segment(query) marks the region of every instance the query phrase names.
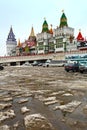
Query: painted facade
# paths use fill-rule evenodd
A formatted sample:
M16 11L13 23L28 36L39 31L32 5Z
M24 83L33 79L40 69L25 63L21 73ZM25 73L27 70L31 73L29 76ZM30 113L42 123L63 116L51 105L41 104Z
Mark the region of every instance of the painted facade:
M60 23L59 27L55 28L57 29L52 29L52 25L50 30L48 27L48 24L46 20L44 20L44 22L42 26L42 32L37 34L37 51L39 54L42 53L48 53L55 52L53 53L59 52L70 51L72 48L73 45L73 49L76 49L76 46L74 44L74 28L68 26L67 19L64 12L63 12L61 17L60 19Z
M60 23L58 27L53 29L52 24L49 29L49 26L46 19L44 19L44 21L42 25L42 29L40 33L38 33L35 37L34 29L32 26L31 31L31 32L28 38L28 39L21 43L19 38L18 43L17 45L17 43L11 26L6 43L7 50L7 54L8 56L13 55L23 55L40 54L45 54L52 53L63 52L67 51L68 52L74 51L78 49L79 49L80 51L81 47L87 46L86 40L84 44L84 38L81 33L81 31L79 31L78 35L75 39L74 34L74 28L68 26L68 21L66 16L63 10L61 17L60 18Z
M31 28L31 32L28 38L28 39L21 43L19 38L18 43L18 44L16 48L16 55L25 55L36 54L37 51L36 48L37 43L36 38L33 27Z

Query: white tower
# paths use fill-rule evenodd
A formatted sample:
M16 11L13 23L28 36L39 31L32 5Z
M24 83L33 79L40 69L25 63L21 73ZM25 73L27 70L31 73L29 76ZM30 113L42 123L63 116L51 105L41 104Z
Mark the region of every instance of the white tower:
M8 35L6 43L7 55L8 56L16 55L16 50L17 42L15 38L15 35L14 35L12 27L11 27Z

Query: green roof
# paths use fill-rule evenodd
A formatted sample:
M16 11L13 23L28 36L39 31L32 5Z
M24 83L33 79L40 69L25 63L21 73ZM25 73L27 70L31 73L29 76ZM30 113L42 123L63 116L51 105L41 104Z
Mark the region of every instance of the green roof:
M60 19L60 26L58 27L61 27L68 26L67 21L67 16L66 18L65 13L63 13Z
M44 22L42 26L42 32L49 32L48 25L47 21L45 19Z
M45 19L43 25L47 25L48 27L48 24L46 20Z
M67 19L65 15L65 13L63 13L61 17L62 20L64 18Z

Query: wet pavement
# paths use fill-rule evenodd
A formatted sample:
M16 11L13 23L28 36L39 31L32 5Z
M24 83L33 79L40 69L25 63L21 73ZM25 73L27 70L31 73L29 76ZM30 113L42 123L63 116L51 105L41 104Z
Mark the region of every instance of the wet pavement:
M13 67L7 67L2 71L0 71L0 126L4 126L5 125L9 126L9 130L27 130L27 129L24 123L24 118L28 115L40 113L43 116L49 121L52 126L54 130L87 130L87 74L74 73L70 72L69 73L65 72L63 67L50 67L46 68L39 66L41 67L30 67L32 66L24 67L20 67L17 66ZM48 129L39 129L42 130L50 130ZM21 108L25 108L24 110ZM30 129L28 130L32 130L34 129ZM3 129L6 130L8 129Z

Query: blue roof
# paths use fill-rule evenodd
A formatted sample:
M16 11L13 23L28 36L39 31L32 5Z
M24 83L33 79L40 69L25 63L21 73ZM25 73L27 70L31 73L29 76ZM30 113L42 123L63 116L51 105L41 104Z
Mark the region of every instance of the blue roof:
M16 41L15 36L13 32L13 30L11 26L7 39L7 41Z

